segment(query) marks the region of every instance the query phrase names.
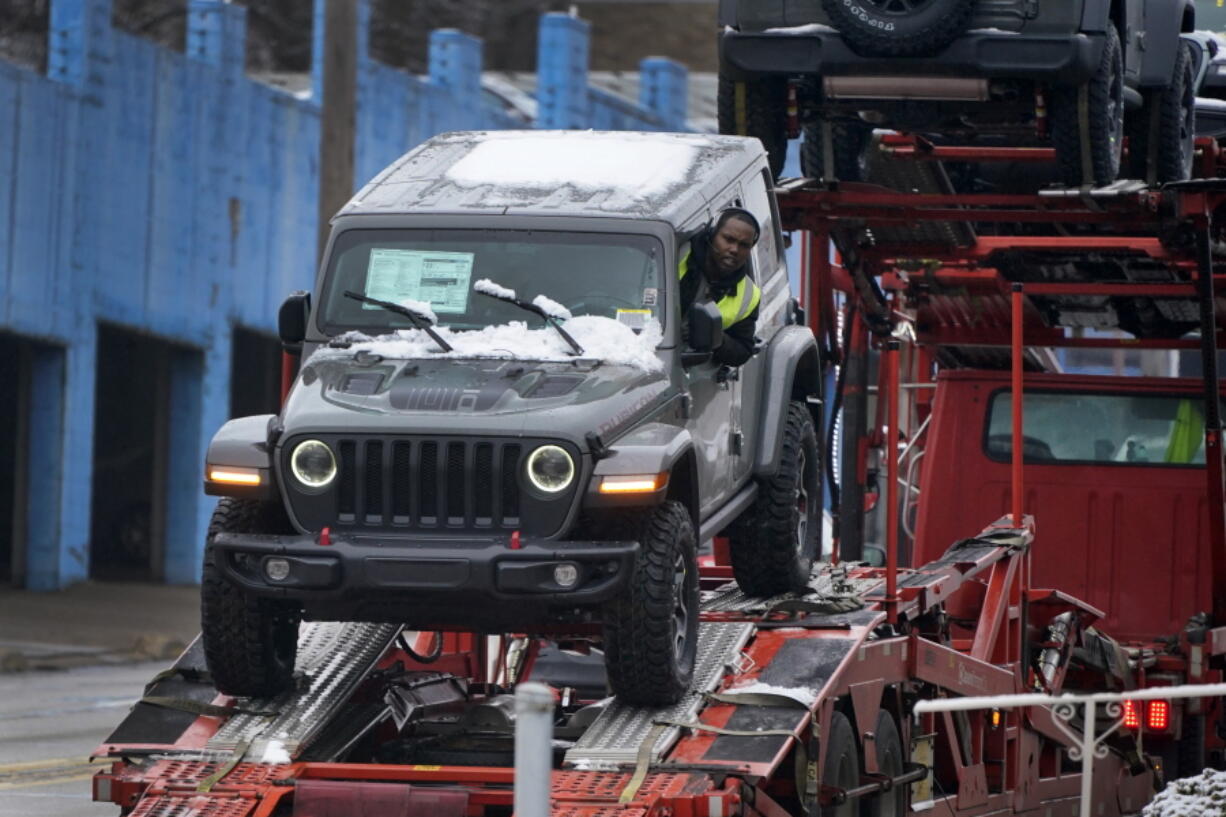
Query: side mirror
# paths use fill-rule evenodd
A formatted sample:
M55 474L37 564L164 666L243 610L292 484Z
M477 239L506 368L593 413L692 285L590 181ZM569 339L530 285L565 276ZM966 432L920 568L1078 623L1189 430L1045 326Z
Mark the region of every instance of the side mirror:
M278 326L280 339L285 352L295 355L301 354L302 346L305 337L310 311L310 293L302 290L291 293L285 300L279 309L278 318Z
M682 362L684 366L696 365L707 361L710 357L711 352L722 344L723 340L722 318L716 305L710 301L692 304L686 316L688 324L688 349L682 352Z

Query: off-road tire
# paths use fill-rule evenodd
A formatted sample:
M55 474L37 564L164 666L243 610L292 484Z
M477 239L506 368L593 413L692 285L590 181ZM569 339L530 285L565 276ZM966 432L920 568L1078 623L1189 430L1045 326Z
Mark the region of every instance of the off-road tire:
M1190 179L1193 164L1196 128L1195 117L1195 66L1188 46L1181 44L1177 52L1170 85L1146 93L1144 107L1128 119L1129 156L1130 176L1153 184Z
M1107 26L1106 42L1099 66L1087 84L1088 151L1090 156L1089 178L1083 173L1082 144L1080 122L1080 86L1054 86L1051 91L1050 110L1051 135L1062 180L1069 186L1080 186L1088 182L1100 186L1114 182L1119 176L1122 152L1124 112L1123 93L1123 56L1119 36L1114 26Z
M892 715L884 709L879 711L874 732L874 743L879 774L891 777L900 776L906 770L900 735ZM907 811L907 786L896 786L890 790L873 796L864 801L862 817L903 817Z
M210 521L203 565L201 595L202 641L206 661L216 688L225 694L249 697L270 697L290 686L296 657L298 628L302 616L296 607L278 601L248 596L223 577L215 561L212 539L218 533L293 533L282 507L276 504L222 497Z
M947 46L967 29L972 16L974 0L822 0L822 5L832 25L837 29L850 48L858 54L871 57L909 57L933 55Z
M667 501L650 512L638 527L639 550L632 569L633 574L619 596L604 606L604 645L608 677L613 693L626 703L657 706L676 703L690 688L696 654L699 604L695 530L689 513L680 502ZM683 626L678 625L679 602L685 605Z
M783 170L787 151L787 81L781 77L766 77L743 80L734 80L721 71L718 81L717 108L718 125L721 134L758 137L766 151L772 176L777 179ZM743 92L738 93L738 86L743 86Z
M812 417L803 402L791 401L788 407L783 436L780 464L774 476L761 482L754 504L735 524L729 538L730 553L734 577L742 590L752 596L770 596L804 588L808 583L819 540L822 501L820 451ZM801 534L802 503L805 517L803 540Z
M838 180L848 182L862 182L864 175L864 153L868 148L872 133L871 126L846 123L832 123L831 128L833 147L833 171ZM800 152L801 175L811 178L825 178L823 124L819 121L804 125Z

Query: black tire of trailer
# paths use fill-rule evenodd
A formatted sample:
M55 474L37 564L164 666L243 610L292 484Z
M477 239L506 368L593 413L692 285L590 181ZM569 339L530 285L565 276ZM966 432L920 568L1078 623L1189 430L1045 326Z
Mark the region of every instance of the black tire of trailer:
M691 516L683 504L671 500L654 509L639 525L637 540L640 546L629 582L619 596L605 606L603 631L607 674L612 692L625 703L654 706L675 704L689 689L696 656L699 607L696 537Z
M222 497L210 521L203 565L201 593L202 643L207 664L216 688L225 694L248 697L267 697L277 694L291 685L297 649L297 638L301 614L297 607L274 600L249 597L223 577L215 561L212 539L219 532L242 533L292 533L293 529L279 504Z
M1050 110L1051 136L1063 181L1069 186L1081 186L1088 183L1101 186L1114 182L1119 176L1122 152L1124 119L1123 80L1123 55L1118 33L1113 25L1109 25L1100 65L1085 86L1054 86L1051 91ZM1088 131L1086 147L1090 160L1088 169L1083 166L1080 105L1081 89L1086 91Z
M1205 740L1205 714L1192 714L1184 713L1181 735L1164 753L1164 773L1167 781L1200 775L1206 767ZM1172 766L1166 765L1173 761Z
M808 583L820 536L822 496L820 451L812 417L805 403L794 399L789 404L784 428L779 467L774 476L761 482L754 503L733 526L729 540L733 574L741 589L751 596L770 596L804 588Z
M1128 119L1129 163L1131 176L1153 184L1186 180L1192 175L1196 127L1195 112L1195 66L1189 46L1181 44L1177 51L1170 86L1145 92L1143 108Z
M859 753L853 729L849 720L843 713L836 710L832 715L827 741L826 757L823 764L820 782L825 785L846 790L860 785L861 766ZM855 799L850 799L840 805L830 804L822 807L820 813L821 817L858 817L861 803Z
M853 51L863 56L890 57L911 57L932 55L943 49L966 30L972 15L975 0L849 0L821 0L830 21ZM907 8L895 10L900 2Z
M717 117L720 134L757 137L767 152L772 177L777 179L782 172L787 152L787 80L783 77L764 77L734 80L721 69L718 80L717 103Z
M883 709L879 712L874 731L875 750L879 774L891 777L897 777L904 773L905 767L901 738L893 717L889 712ZM865 801L862 817L903 817L907 811L907 795L909 787L904 785L876 795Z
M872 133L871 126L837 122L831 124L832 160L834 177L843 182L858 182L863 180L865 173L865 152L868 148ZM825 142L823 122L817 121L806 124L803 129L803 140L801 144L800 161L802 175L811 178L825 178L824 146Z

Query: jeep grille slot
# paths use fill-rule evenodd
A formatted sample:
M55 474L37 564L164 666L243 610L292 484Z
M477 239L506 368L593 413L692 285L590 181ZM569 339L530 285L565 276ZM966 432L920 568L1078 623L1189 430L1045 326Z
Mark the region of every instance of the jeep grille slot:
M356 445L351 441L340 442L340 471L338 487L338 512L343 520L348 516L351 520L355 512L355 479L356 471L354 451Z

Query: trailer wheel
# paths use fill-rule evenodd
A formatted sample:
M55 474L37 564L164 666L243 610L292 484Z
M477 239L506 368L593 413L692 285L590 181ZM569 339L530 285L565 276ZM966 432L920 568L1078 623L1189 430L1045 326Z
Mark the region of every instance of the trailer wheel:
M1118 33L1113 25L1108 25L1106 41L1099 67L1085 86L1056 86L1052 89L1050 105L1051 135L1062 177L1067 186L1081 186L1087 181L1098 186L1113 183L1119 175L1122 151L1124 118L1124 70L1122 49ZM1083 168L1081 124L1081 88L1086 88L1086 109L1088 128L1086 147L1091 167Z
M1196 91L1193 59L1188 47L1182 44L1177 51L1171 82L1168 86L1145 93L1145 105L1135 116L1129 117L1128 127L1130 171L1132 177L1158 183L1187 180L1191 175L1194 156Z
M689 512L680 502L667 501L649 514L639 527L638 540L640 547L629 582L618 598L607 604L604 613L604 644L609 682L614 694L626 703L645 705L666 705L676 703L689 689L695 663L698 629L699 601L695 530Z
M761 483L754 503L735 525L730 537L730 554L735 579L744 592L753 596L769 596L804 588L808 583L818 543L822 501L820 452L812 418L803 401L791 401L788 406L779 467L775 475Z
M809 769L797 769L798 788L804 813L813 814L811 804L820 784L845 790L859 786L861 768L859 754L853 730L847 717L839 711L834 711L831 718L830 727L826 737L827 747L820 779L816 782L811 779ZM831 803L820 808L820 817L859 817L860 801L852 799L840 804ZM797 756L799 762L803 754Z
M830 21L853 50L864 56L905 57L930 55L939 51L964 32L971 18L974 5L973 0L862 0L858 4L841 0L823 0L822 5Z
M767 77L745 80L734 80L721 71L718 78L717 113L719 132L726 135L739 135L759 138L766 151L772 176L777 179L782 172L787 152L787 83L784 77Z
M202 640L206 661L216 687L221 692L234 696L269 697L290 686L296 656L298 628L302 615L296 607L268 599L249 597L223 577L216 563L211 541L218 532L249 533L291 533L292 529L280 505L222 497L210 521L204 557L201 593Z
M875 750L879 773L891 777L900 776L904 771L904 760L901 740L892 715L884 710L880 710L874 731L875 741ZM907 812L907 786L899 786L875 796L865 803L863 817L902 817Z

